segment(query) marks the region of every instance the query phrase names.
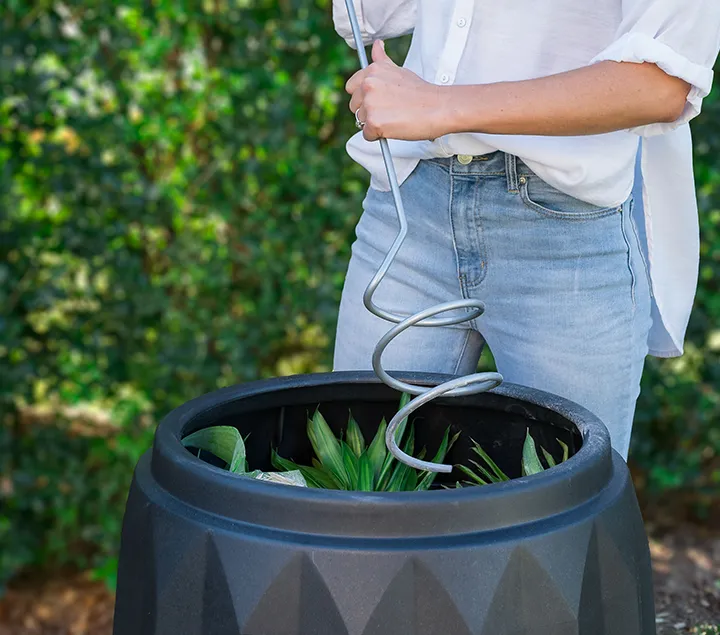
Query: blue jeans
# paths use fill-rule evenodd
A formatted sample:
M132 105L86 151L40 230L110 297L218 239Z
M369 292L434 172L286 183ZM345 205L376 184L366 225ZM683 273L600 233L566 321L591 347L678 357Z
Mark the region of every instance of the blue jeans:
M467 374L475 371L484 345L489 345L504 380L561 395L593 411L609 428L614 448L626 458L651 323L649 278L632 217L632 198L620 207L601 208L561 193L537 177L518 158L497 151L464 164L456 158L423 160L401 187L409 224L407 239L374 298L380 306L395 313L410 314L438 303L461 298L478 298L486 303L486 313L471 323L441 328L412 327L390 344L382 359L385 369ZM371 188L365 200L341 301L334 359L334 370L371 369L371 356L378 339L393 326L368 312L362 302L363 292L384 258L399 229L391 195Z

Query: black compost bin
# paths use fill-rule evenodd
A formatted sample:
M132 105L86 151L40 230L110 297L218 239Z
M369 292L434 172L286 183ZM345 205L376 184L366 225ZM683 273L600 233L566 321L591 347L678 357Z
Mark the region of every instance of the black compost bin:
M650 558L645 532L627 466L611 449L606 429L591 413L561 398L509 384L487 394L429 403L416 413L417 448L426 445L431 456L447 426L464 433L448 458L454 464L468 457L470 437L481 443L503 469L516 473L527 428L547 448L556 437L569 445L574 455L565 463L543 473L495 485L412 493L359 493L318 490L272 484L234 475L200 460L183 447L179 438L209 425L234 425L246 436L250 468L269 469L270 447L279 447L280 454L304 462L311 458L305 430L306 416L318 406L336 432L344 428L350 408L366 434L372 435L380 420L396 412L399 395L378 381L371 372L344 372L275 379L229 388L198 398L170 413L158 427L153 448L137 465L124 519L115 615L114 635L651 635L655 630ZM404 374L405 380L432 386L448 377Z

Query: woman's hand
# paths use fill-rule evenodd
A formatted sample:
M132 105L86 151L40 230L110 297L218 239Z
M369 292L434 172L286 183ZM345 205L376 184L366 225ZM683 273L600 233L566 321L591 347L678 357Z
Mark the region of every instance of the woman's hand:
M395 64L385 52L384 43L378 40L374 42L372 50L373 63L366 68L354 74L346 84L346 90L351 96L349 108L364 123L363 136L369 141L385 138L408 140L425 140L434 139L447 133L443 126L444 120L440 87L426 82L414 73Z
M382 138L409 140L432 140L448 134L459 133L565 136L602 134L656 123L676 121L683 113L690 87L685 81L667 74L654 64L620 63L608 61L537 79L487 84L438 86L425 81L409 70L397 66L387 55L381 41L375 41L372 53L373 63L353 76L345 87L351 95L350 108L364 124L364 137L370 141Z

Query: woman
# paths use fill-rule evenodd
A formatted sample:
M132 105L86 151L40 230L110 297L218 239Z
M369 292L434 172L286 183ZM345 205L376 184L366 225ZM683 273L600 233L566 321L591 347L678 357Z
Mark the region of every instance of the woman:
M354 0L365 40L373 43L372 64L349 79L350 107L363 131L348 142L348 153L371 173L371 184L364 205L341 302L334 369L370 369L373 346L391 325L366 311L361 297L397 233L395 212L377 138L389 138L409 222L408 237L377 293L375 302L389 311L406 314L463 296L484 300L487 312L472 323L454 327L410 329L389 347L383 359L385 368L463 374L474 372L483 346L487 343L505 380L557 393L585 406L607 423L615 449L626 458L645 355L680 356L697 281L698 227L688 121L697 115L712 85L712 68L720 46L720 4L715 0L513 0ZM413 32L413 40L403 69L385 54L382 40ZM335 29L352 45L352 36L344 0L334 0Z

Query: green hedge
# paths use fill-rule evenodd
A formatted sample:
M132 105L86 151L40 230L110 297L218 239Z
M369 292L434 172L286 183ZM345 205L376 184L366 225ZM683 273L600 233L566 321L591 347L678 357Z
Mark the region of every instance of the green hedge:
M260 377L328 369L338 300L367 177L345 154L344 141L354 130L342 88L357 65L354 55L332 30L329 0L128 0L122 3L81 0L64 2L7 0L0 15L0 510L0 581L24 566L71 564L92 569L111 580L122 508L133 465L150 441L157 418L186 399L219 387ZM650 365L638 419L635 455L654 487L717 486L720 433L712 426L718 407L720 332L712 330L720 314L714 279L720 253L720 109L716 101L696 127L704 235L703 283L685 359ZM407 43L395 43L396 56Z

